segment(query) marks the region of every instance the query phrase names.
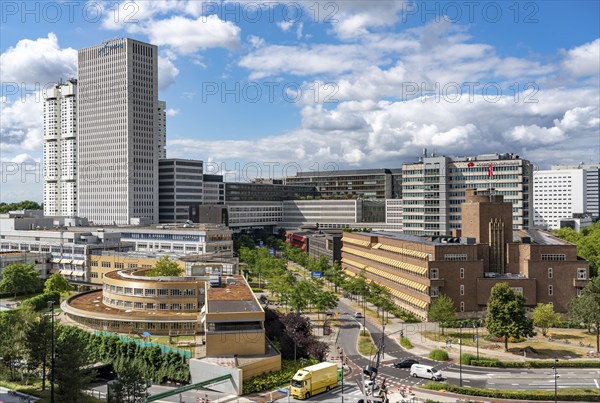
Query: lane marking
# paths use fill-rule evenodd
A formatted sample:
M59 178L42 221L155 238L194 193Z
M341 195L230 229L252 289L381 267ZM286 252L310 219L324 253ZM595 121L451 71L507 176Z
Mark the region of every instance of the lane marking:
M594 382L597 388L600 389L600 387L598 381L599 380L594 379Z

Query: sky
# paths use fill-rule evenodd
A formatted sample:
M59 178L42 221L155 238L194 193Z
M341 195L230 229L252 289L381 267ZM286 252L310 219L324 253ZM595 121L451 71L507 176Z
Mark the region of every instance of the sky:
M246 181L256 177L270 178L294 175L298 171L401 167L403 162L414 162L424 149L438 154L457 156L511 152L529 160L540 170L556 163L600 162L600 10L598 1L341 1L239 1L207 2L191 0L147 1L7 1L0 2L0 132L0 201L9 202L27 199L42 202L43 87L77 76L77 50L117 37L129 37L159 46L159 99L167 102L167 157L204 160L206 173L223 173L227 181Z

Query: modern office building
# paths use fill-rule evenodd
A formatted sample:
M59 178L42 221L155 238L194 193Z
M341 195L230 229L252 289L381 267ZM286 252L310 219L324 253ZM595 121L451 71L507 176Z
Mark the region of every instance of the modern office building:
M385 220L386 224L392 224L402 226L403 222L403 199L385 199Z
M166 123L167 119L166 110L166 102L159 100L157 109L158 127L157 139L158 159L167 159L166 148L166 129L167 131Z
M315 187L278 184L259 182L260 183L236 182L224 182L225 192L225 203L233 202L256 201L260 202L271 201L278 201L311 198L317 197L318 194Z
M77 215L77 100L77 80L72 79L64 83L59 83L44 91L43 95L44 99L43 133L44 191L43 200L45 216L67 216L72 217Z
M190 206L198 205L203 203L203 162L198 160L176 159L160 159L159 164L159 221L162 223L185 223L189 218L189 212Z
M308 225L318 226L321 229L339 229L357 225L361 225L368 227L368 223L385 223L385 201L376 199L363 199L329 200L320 199L318 200L292 200L283 202L283 221L280 226L287 229L297 228Z
M223 176L214 174L203 174L203 204L224 204L225 196L225 184L223 181Z
M462 230L454 236L437 236L423 237L407 234L377 232L367 233L356 233L344 232L342 240L342 266L348 274L354 276L362 274L368 279L386 287L399 307L423 319L427 318L429 306L438 295L445 294L452 299L459 316L484 316L491 289L496 283L507 282L515 291L522 292L526 299L526 307L532 309L539 303L552 303L556 312L567 312L569 301L578 296L589 280L589 262L578 257L576 246L542 231L513 229L513 203L503 201L503 196L491 195L486 191L466 189L466 201L462 206Z
M401 192L402 174L400 169L374 169L352 170L336 170L338 169L319 172L299 172L294 176L284 178L287 185L295 185L315 187L321 198L330 199L355 198L376 198L381 199L402 198Z
M259 228L275 227L281 224L283 217L283 206L282 202L274 201L249 201L247 202L235 202L227 203L224 207L226 211L226 221L223 223L233 230Z
M561 219L570 219L582 215L587 212L586 171L582 169L561 169L559 170L549 170L535 171L533 175L534 193L533 203L534 209L534 224L536 228L556 230L560 228Z
M504 196L505 200L513 204L513 229L526 229L533 225L533 170L530 162L512 154L488 154L469 157L454 157L427 155L426 150L416 163L405 163L402 168L403 230L406 234L423 235L450 235L452 229L461 228L461 205L465 200L465 190L472 187L481 190L492 188L495 194Z
M586 202L585 213L590 215L595 219L600 218L600 163L590 164L581 163L574 165L555 165L550 168L553 170L585 170L585 192Z
M78 196L78 216L85 217L95 224L130 224L140 222L158 223L159 208L158 202L159 114L161 108L158 101L157 46L126 38L117 38L78 51L78 131L77 136L78 158L77 186Z

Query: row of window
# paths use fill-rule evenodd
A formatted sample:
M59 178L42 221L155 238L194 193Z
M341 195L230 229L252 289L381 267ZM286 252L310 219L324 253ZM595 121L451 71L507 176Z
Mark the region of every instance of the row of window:
M105 295L103 298L104 303L108 305L126 308L140 309L151 310L161 310L182 311L180 310L189 311L193 311L197 310L197 304L193 303L185 303L187 304L175 303L170 304L164 303L149 303L126 301L120 300L116 300Z
M115 294L128 295L143 297L166 296L196 296L196 288L189 288L181 289L177 288L169 289L165 288L153 289L147 289L127 287L111 285L112 284L104 284L104 290ZM204 289L200 289L200 294L204 293Z

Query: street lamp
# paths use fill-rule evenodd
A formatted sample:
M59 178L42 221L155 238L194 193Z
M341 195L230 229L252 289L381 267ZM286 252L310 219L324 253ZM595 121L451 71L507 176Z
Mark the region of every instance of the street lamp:
M459 384L461 388L463 386L462 377L462 326L463 328L462 322L459 327L460 331L459 342L459 369L460 377Z
M473 328L474 328L476 333L475 337L477 352L477 360L479 360L479 353L478 336L478 326L476 326L476 323L473 323Z
M55 357L54 334L54 301L48 301L48 305L50 306L51 310L51 324L52 328L51 343L51 378L50 383L51 381L50 402L55 403L55 392L54 388L55 374Z
M559 360L555 358L554 361L555 361L555 365L553 366L554 372L554 381L555 385L554 390L555 400L554 398L555 403L557 402L557 377L558 379L557 368L558 362Z

